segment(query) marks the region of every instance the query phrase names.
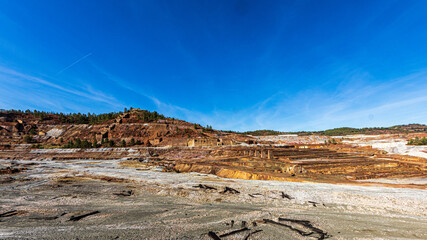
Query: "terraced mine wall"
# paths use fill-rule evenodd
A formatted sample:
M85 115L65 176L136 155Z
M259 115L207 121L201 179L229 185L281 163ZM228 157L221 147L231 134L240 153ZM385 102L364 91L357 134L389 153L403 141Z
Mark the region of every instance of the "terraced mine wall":
M19 160L45 159L58 160L73 160L77 159L96 160L121 160L129 166L138 167L150 165L162 167L164 171L187 172L196 172L216 175L221 177L230 178L260 180L277 180L284 181L346 183L364 179L385 178L399 177L403 178L426 177L426 159L417 158L406 156L387 155L380 151L372 149L355 148L320 145L288 145L284 146L257 145L253 146L226 146L204 147L173 147L107 148L85 149L28 149L23 146L17 146L12 150L0 150L0 159Z

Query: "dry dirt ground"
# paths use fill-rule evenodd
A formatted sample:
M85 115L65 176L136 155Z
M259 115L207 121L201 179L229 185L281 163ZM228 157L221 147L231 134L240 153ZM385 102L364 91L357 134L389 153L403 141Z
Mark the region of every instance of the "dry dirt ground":
M427 191L422 189L392 188L326 184L229 179L225 179L210 175L195 173L172 173L162 172L154 167L127 167L123 162L128 160L78 160L62 161L48 160L30 161L0 160L0 168L22 169L20 172L11 172L0 175L0 239L269 239L427 239Z

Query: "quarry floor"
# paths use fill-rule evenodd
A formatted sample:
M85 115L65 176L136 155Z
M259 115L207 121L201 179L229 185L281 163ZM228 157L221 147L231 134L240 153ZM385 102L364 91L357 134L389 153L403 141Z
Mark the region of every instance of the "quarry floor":
M411 239L427 239L427 190L419 189L374 186L366 186L250 180L226 179L211 175L195 173L169 173L155 167L138 168L126 166L123 162L128 160L30 160L26 161L10 160L0 160L0 168L9 167L25 169L17 173L0 175L0 239L170 239L215 239L215 235L223 239ZM425 182L425 178L416 180Z

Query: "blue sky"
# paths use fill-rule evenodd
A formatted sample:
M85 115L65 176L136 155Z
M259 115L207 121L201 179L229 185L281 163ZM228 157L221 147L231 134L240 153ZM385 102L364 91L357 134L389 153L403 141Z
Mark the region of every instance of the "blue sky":
M169 116L226 130L239 130L272 129L285 131L318 130L339 127L369 127L413 123L427 123L427 1L374 1L370 0L344 1L283 1L179 0L66 1L0 0L0 109L31 109L68 112L103 112L118 111L131 106L159 112Z

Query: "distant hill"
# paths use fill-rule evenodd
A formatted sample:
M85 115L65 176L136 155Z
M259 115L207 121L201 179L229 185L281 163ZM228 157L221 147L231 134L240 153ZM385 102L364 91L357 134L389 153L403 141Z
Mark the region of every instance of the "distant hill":
M368 135L382 134L405 133L420 133L427 132L427 125L419 124L408 124L406 125L398 125L390 127L385 127L363 128L355 128L345 127L332 129L321 131L311 131L289 132L283 132L271 130L260 130L243 132L242 134L245 134L255 136L280 135L285 134L312 135L314 134L319 135L331 136L346 135L365 134Z
M277 135L286 134L286 133L278 131L270 130L257 130L255 131L247 131L242 133L242 134L254 136L260 136Z
M398 125L390 127L385 127L363 128L352 128L346 127L327 130L322 131L304 132L298 132L297 134L301 135L305 135L316 134L329 136L344 135L364 134L368 135L383 134L411 133L418 133L427 132L427 125L417 124L409 124L407 125Z

